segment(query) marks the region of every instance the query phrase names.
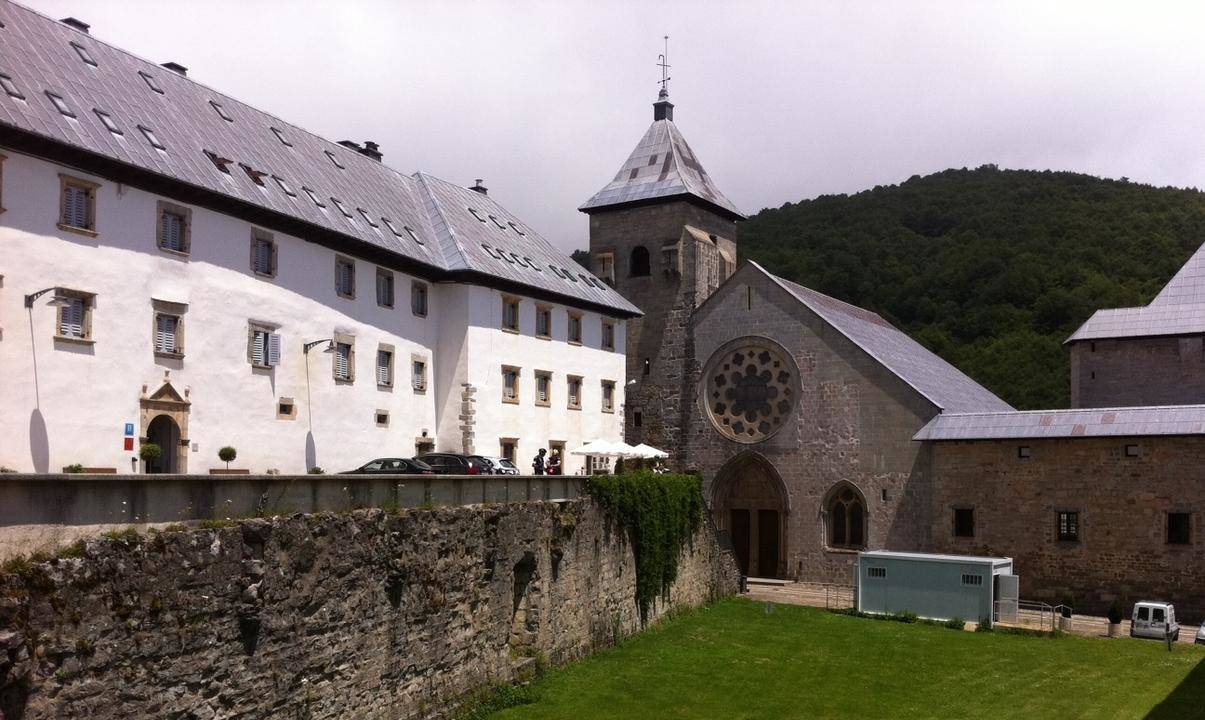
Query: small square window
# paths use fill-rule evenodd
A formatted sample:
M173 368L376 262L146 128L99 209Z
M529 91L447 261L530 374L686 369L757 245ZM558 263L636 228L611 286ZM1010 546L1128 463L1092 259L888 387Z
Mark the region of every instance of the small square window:
M277 419L284 419L291 420L296 418L296 405L292 398L287 398L283 397L278 400L277 411Z
M1030 459L1032 455L1030 446L1018 446L1017 453L1019 459Z
M394 305L394 272L382 268L377 268L376 281L376 288L377 304L382 307L392 308Z
M984 579L983 575L971 573L962 573L962 586L981 587Z
M1077 511L1056 511L1056 531L1058 540L1064 542L1078 542L1079 538L1079 524Z
M579 376L568 376L567 381L567 408L573 410L581 410L581 400L582 378Z
M615 324L607 320L602 320L602 334L601 347L605 350L615 350Z
M387 410L379 409L375 411L375 422L378 427L388 427L390 415Z
M552 312L550 308L543 306L538 306L536 313L536 336L547 339L551 337L551 320Z
M517 404L519 401L519 383L520 369L515 367L507 366L503 366L502 370L503 380L503 388L502 399L504 403L513 403Z
M873 579L882 579L886 577L886 567L866 567L866 577Z
M66 117L74 119L78 116L74 113L70 108L62 96L48 90L45 93L57 110Z
M1191 544L1191 515L1187 512L1167 512L1167 544Z
M426 317L428 313L428 287L426 283L414 280L411 286L412 290L411 299L412 312L415 316Z
M615 381L604 380L601 384L602 388L602 411L607 413L614 412L615 404Z
M158 85L154 77L145 71L139 71L139 75L143 78L149 88L159 94L164 94L164 92Z
M102 111L98 109L94 109L94 112L105 127L110 132L114 135L119 136L125 135L123 132L118 126L109 113Z
M260 230L253 230L251 237L251 252L250 263L252 271L258 275L268 277L275 277L277 272L277 246L271 234Z
M337 256L335 267L336 274L335 278L337 295L349 299L354 299L355 295L355 270L354 261L349 258Z
M955 508L953 511L953 535L956 537L974 537L975 533L975 518L974 509L970 508Z
M233 118L228 114L221 104L211 99L209 103L218 115L224 120L228 122L233 122Z
M515 298L505 297L502 300L503 305L502 310L502 329L511 332L518 332L520 327L519 312L519 300Z
M568 317L567 339L569 343L578 344L582 343L582 317L579 313L569 312Z
M25 96L18 90L12 78L5 74L0 74L0 87L12 98L20 100L26 100Z
M1127 444L1125 447L1125 457L1140 457L1140 447L1136 444Z
M161 150L165 150L165 146L158 139L153 130L148 127L141 125L137 125L138 128L150 144L155 148Z

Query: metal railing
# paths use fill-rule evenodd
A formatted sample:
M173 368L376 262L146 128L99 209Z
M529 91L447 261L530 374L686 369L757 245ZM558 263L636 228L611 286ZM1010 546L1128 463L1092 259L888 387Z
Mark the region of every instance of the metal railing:
M823 584L825 595L825 605L826 609L849 609L855 607L856 591L856 587L851 585L827 584Z
M1071 607L1062 605L1053 606L1048 603L1037 601L1013 600L996 600L994 604L994 614L993 621L1002 625L1032 629L1043 631L1053 631L1059 628L1059 620L1065 609L1070 615Z

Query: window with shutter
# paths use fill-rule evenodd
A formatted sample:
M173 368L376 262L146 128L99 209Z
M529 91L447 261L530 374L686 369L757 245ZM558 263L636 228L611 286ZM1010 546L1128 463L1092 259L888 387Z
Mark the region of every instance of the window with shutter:
M538 337L548 338L551 334L551 309L544 307L538 307L536 318L537 322L536 333Z
M602 381L602 410L605 412L613 412L614 408L614 393L615 385L613 381Z
M581 385L582 381L580 377L572 376L568 380L568 409L580 409L581 405Z
M335 347L334 362L334 375L337 380L351 381L351 355L352 349L350 343L337 342Z
M352 260L346 258L338 257L336 260L336 288L338 296L349 298L354 298L354 265Z
M503 376L503 402L514 403L518 403L519 383L519 369L507 366L503 366L502 370Z
M580 344L582 340L582 323L580 314L570 313L568 317L568 330L567 334L568 342L573 343Z
M425 390L426 384L426 365L424 361L414 360L412 363L412 385L415 390Z
M547 407L550 402L550 394L551 374L545 371L536 371L536 405Z
M255 330L252 332L251 355L250 360L253 365L262 367L268 365L267 359L268 347L268 332L263 330Z
M281 338L279 334L275 333L268 333L267 337L268 341L268 350L267 365L274 367L280 365L280 354Z
M513 298L503 297L503 310L502 325L503 329L514 332L519 331L519 301Z
M59 336L83 339L85 335L84 324L85 300L81 298L64 298L65 305L61 307Z
M425 283L414 281L412 285L412 313L417 316L424 317L428 314L428 289Z
M89 189L73 185L67 185L64 191L64 209L63 224L77 228L90 229L88 219L88 199Z
M614 350L615 346L615 327L613 323L609 321L603 321L602 326L602 348L608 350Z
M379 385L386 386L392 385L392 374L393 355L391 351L387 350L378 350L377 357L377 381Z
M179 214L163 210L160 215L159 244L162 249L178 252L187 252L185 241L185 218Z
M394 303L394 277L392 272L378 268L377 275L377 304L383 307L393 307Z
M179 317L167 314L161 313L156 316L155 347L155 352L175 355L179 353L179 346L177 341L179 325Z
M253 272L260 275L272 277L276 275L276 245L270 235L255 233L252 237L252 245L251 262Z

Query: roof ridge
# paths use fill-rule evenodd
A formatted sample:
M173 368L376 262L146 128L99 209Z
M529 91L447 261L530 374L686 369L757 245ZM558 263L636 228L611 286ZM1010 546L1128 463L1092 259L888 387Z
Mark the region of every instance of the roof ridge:
M427 198L437 214L439 220L446 232L448 237L463 263L468 265L464 249L460 242L455 229L449 221L440 201L428 185L428 178L439 180L422 172L415 172ZM444 243L440 242L440 253L446 266L450 265L443 247Z

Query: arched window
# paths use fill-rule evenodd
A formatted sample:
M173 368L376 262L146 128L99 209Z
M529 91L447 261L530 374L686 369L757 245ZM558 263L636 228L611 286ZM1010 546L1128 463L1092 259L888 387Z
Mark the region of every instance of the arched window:
M631 277L648 276L651 274L650 263L650 256L648 250L643 246L637 246L631 251L629 269Z
M866 541L866 510L862 499L848 485L832 493L826 509L829 520L829 547L858 549L865 547Z

